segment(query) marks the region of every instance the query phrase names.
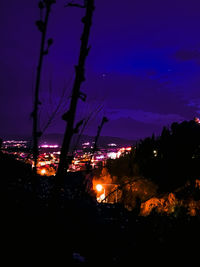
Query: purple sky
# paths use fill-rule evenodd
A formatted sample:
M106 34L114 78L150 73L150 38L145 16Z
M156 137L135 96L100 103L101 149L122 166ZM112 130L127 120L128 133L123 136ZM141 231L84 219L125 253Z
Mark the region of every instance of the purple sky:
M82 85L82 91L87 94L87 101L84 103L79 100L77 118L87 117L93 111L93 116L85 132L94 136L103 116L107 116L110 120L103 128L102 135L118 136L133 139L160 133L163 126L169 126L172 122L192 119L200 114L200 0L136 0L96 0L93 21L90 38L90 43L92 47L86 62L86 80ZM33 93L40 41L40 34L35 25L35 21L39 19L38 1L34 0L1 0L0 21L1 40L0 45L0 96L1 100L0 111L0 134L31 134L32 128L32 122L30 115L33 108ZM62 113L66 110L69 104L74 75L74 67L78 59L82 26L81 19L85 11L77 8L64 8L65 0L57 0L56 4L52 6L47 37L55 39L49 54L45 59L43 67L40 99L42 103L40 111L41 115L40 125L42 129L46 122L49 115L54 110L62 95L63 86L66 90L62 103L62 107L53 124L46 131L63 133L65 125L61 118ZM96 110L101 107L101 111L97 114ZM83 2L79 0L75 2Z

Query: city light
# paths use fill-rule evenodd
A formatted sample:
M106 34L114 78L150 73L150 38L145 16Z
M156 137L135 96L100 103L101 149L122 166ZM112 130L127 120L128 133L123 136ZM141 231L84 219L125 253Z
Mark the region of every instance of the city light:
M44 148L58 148L58 145L50 145L44 144L46 145L42 145L39 147Z
M118 146L114 143L110 143L110 144L107 145L109 146L114 147Z
M117 153L115 152L111 152L107 154L108 158L112 159L116 159L117 157Z
M200 119L198 117L194 117L196 118L194 119L196 123L200 124Z
M82 143L82 147L75 152L73 159L68 169L69 172L84 171L89 161L92 169L97 168L100 166L105 166L107 159L114 159L118 158L125 153L129 153L132 147L118 147L115 143L111 143L107 144L109 148L101 148L93 155L91 151L87 151L83 150L87 147L88 148L95 142L91 142L85 141L87 142ZM40 152L39 150L38 161L37 166L39 174L47 176L55 175L57 167L59 163L59 153L60 155L59 147L56 143L52 144L45 142L39 146ZM32 168L34 167L34 161L32 156L29 156L29 152L23 149L28 149L29 142L25 140L10 140L6 141L3 141L2 148L6 153L13 154L19 160L21 160L31 164ZM104 186L101 190L104 191Z
M81 145L83 146L89 146L90 144L90 142L86 142Z
M99 160L104 159L104 155L99 155L101 156L96 156L96 159Z

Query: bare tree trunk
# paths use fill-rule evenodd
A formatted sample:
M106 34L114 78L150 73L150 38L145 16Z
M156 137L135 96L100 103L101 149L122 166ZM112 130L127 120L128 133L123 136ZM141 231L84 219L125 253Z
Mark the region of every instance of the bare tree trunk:
M36 24L39 30L42 34L41 40L40 51L39 60L37 68L36 83L35 87L34 108L32 113L33 121L33 150L34 168L34 172L36 175L37 171L37 164L39 151L38 148L38 139L41 135L41 134L38 130L38 108L41 103L40 104L39 97L39 91L41 76L43 58L47 53L48 55L48 50L49 49L45 50L45 41L47 28L48 20L51 8L51 5L56 2L52 0L50 0L42 2L41 0L39 3L39 7L41 11L45 8L45 16L44 21L40 20L36 22ZM48 48L52 43L52 39L48 39Z
M109 121L108 120L106 117L103 117L102 121L101 122L100 126L98 126L98 129L97 134L95 138L95 141L93 149L93 154L96 152L97 148L97 143L102 129L104 124Z
M87 170L89 171L91 167L91 161L94 156L94 155L97 150L97 143L100 136L100 134L104 124L109 121L108 120L106 117L103 117L102 121L101 122L100 126L98 126L97 134L96 134L93 148L92 150L92 154L90 158L89 162L87 166Z
M67 157L69 150L72 137L75 132L78 132L79 127L83 121L79 122L74 129L74 124L78 99L81 98L84 102L87 96L81 92L80 93L80 88L82 83L85 79L85 69L84 67L86 58L90 49L88 46L88 41L91 27L92 23L92 17L94 9L94 0L85 0L85 6L79 6L86 9L86 13L82 20L84 26L83 33L81 37L81 45L79 59L78 64L75 68L76 73L73 88L71 101L69 111L64 114L63 118L67 123L62 145L59 164L57 172L57 179L56 179L58 183L63 182L64 177L63 177L67 170L69 165L69 161ZM75 6L75 4L70 4L70 6Z

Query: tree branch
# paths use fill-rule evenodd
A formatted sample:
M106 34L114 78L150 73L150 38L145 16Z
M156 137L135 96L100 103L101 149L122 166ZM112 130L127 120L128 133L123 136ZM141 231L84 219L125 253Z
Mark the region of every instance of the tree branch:
M87 6L83 5L82 5L70 2L70 3L67 4L63 7L75 7L84 8Z

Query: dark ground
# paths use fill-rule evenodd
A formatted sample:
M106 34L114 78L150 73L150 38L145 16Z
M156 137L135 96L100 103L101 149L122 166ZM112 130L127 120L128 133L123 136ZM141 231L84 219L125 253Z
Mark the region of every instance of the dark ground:
M200 222L200 216L190 217L185 212L180 210L171 216L154 213L146 217L138 216L138 210L129 212L119 204L115 205L97 204L80 186L76 191L67 185L56 200L52 196L52 190L54 186L54 177L38 177L34 191L31 183L33 179L31 168L7 155L0 154L2 208L1 213L1 236L2 266L72 266L76 265L89 266L111 265L130 266L148 265L152 264L162 266L176 263L176 266L186 265L195 266L199 258Z

